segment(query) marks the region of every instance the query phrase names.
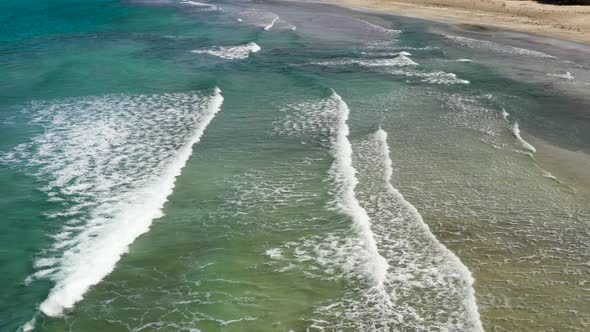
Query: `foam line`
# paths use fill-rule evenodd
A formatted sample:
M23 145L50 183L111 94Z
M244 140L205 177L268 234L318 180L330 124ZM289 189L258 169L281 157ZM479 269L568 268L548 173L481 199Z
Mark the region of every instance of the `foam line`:
M194 50L190 52L197 54L207 54L221 58L230 60L243 59L247 58L251 53L255 53L261 50L261 48L257 43L251 42L243 45L222 47L215 47L210 49L198 50Z
M357 65L365 67L394 67L417 66L418 64L407 56L406 57L407 52L403 52L399 53L396 53L397 57L393 58L373 59L341 59L332 61L312 62L308 63L312 65L334 66L353 65Z
M269 23L271 24L266 25L263 29L267 31L271 29L277 21L279 19L278 15L277 17L273 18L271 22Z
M237 13L241 23L242 22L259 27L265 30L269 30L274 27L276 23L280 20L279 16L271 12L266 11L262 10L249 9Z
M181 3L197 7L204 8L208 10L215 11L219 10L219 7L210 4L193 1L184 1Z
M424 72L407 70L403 70L395 69L397 70L388 71L392 74L397 75L401 75L409 77L420 77L422 82L437 84L444 84L448 85L457 84L470 84L469 80L462 79L457 77L457 75L453 73L449 73L441 71L431 72Z
M328 174L333 198L329 206L346 217L345 226L352 221L352 227L309 236L299 241L268 250L266 254L280 273L300 266L308 276L331 280L344 279L348 282L343 295L314 308L313 327L322 330L380 331L384 330L417 331L482 331L472 285L473 279L469 271L455 255L438 242L416 210L391 184L393 169L386 140L388 135L381 129L353 146L349 139L348 119L350 110L341 97L334 92L330 97L316 102L307 102L287 107L284 112L289 112L283 121L276 123L275 132L310 139L326 147L333 158Z
M505 121L508 121L508 118L509 114L503 107L502 112L502 116Z
M83 298L86 292L113 271L117 263L137 237L149 231L153 220L163 216L162 210L175 185L176 180L192 153L192 147L199 142L206 128L220 110L223 100L220 89L215 88L214 93L205 100L199 112L195 112L195 102L202 100L187 94L169 94L158 96L119 97L112 102L108 97L90 99L100 106L109 106L113 108L98 115L90 114L88 119L81 119L65 110L63 114L69 114L71 123L66 123L66 127L58 127L64 119L53 119L51 125L58 126L53 129L74 140L69 145L88 142L88 146L74 147L72 151L47 156L55 163L65 158L67 163L85 165L87 154L99 149L91 158L95 164L101 164L100 169L77 167L68 171L76 172L75 176L60 172L69 170L67 166L55 171L50 164L45 171L58 179L49 186L54 186L63 192L77 190L68 183L75 181L91 182L81 192L88 195L95 194L97 202L92 205L85 224L76 226L80 231L70 236L67 223L64 229L63 245L58 241L53 249L65 248L59 258L39 260L40 266L58 264L58 268L51 276L55 283L46 300L42 302L39 308L42 313L51 317L60 316ZM121 133L123 139L119 146L125 155L120 158L113 156L120 150L111 150L119 144L107 136L107 145L101 146L102 138L88 133L88 126L102 120L114 123L122 120L143 121L140 128L128 127L134 125L125 123L121 129L136 129L126 133ZM131 164L124 167L113 165L128 157L145 156L146 147L139 145L146 140L157 140L162 133L157 130L172 130L169 134L182 132L181 124L186 127L186 135L163 138L156 146L148 147L148 151L159 152L164 155L154 157L152 163L141 166L141 170L154 165L155 170L142 174L135 174L132 167L138 160L130 160ZM138 113L137 109L153 104L154 98L160 98L157 110L153 113L161 118L134 119L152 114L144 110ZM61 147L51 140L56 134L50 137L43 136L38 143L48 147L47 152L60 151ZM153 121L159 121L153 138L143 131L153 127ZM34 319L20 329L25 330L33 329ZM67 105L54 106L53 111L72 107ZM67 153L81 150L83 154L73 157ZM43 277L47 270L41 270L33 277ZM112 185L112 180L124 182ZM113 167L109 173L104 173L109 167ZM105 120L95 116L107 116ZM137 104L146 100L148 104ZM102 105L100 101L112 103ZM107 182L98 184L99 179ZM101 132L105 135L106 126ZM171 102L181 103L175 106ZM170 144L175 139L178 143ZM161 109L166 105L169 109ZM135 175L137 179L130 179Z
M352 146L348 139L349 129L347 122L350 110L347 105L337 93L334 91L331 97L337 104L338 110L338 122L336 125L336 133L332 139L331 155L335 158L330 170L330 174L336 185L336 204L339 210L349 216L352 220L355 228L363 241L368 260L365 271L372 280L375 287L382 288L387 276L387 272L389 268L387 261L379 252L374 234L371 230L371 221L366 211L361 206L355 195L355 189L358 183L356 176L356 171L352 163Z
M515 122L512 127L512 132L513 134L524 149L525 149L532 152L532 153L536 153L536 148L525 140L524 140L520 134L520 131L519 126L517 122Z
M466 295L464 302L468 312L468 316L471 320L471 324L476 331L483 331L483 327L481 321L475 297L475 292L473 288L474 280L471 273L458 257L441 243L438 240L430 230L429 226L425 222L417 209L409 202L402 195L391 183L393 172L393 163L390 157L390 152L387 140L387 134L383 129L379 128L374 135L377 144L381 151L381 159L384 171L383 175L383 179L386 191L394 196L410 214L413 221L420 225L424 232L439 249L444 252L447 257L452 263L455 270L459 272L466 286Z
M481 40L462 37L451 35L447 35L443 34L444 37L466 47L476 49L485 49L490 50L501 53L522 56L529 56L534 57L556 59L556 57L541 52L497 43L485 40Z
M564 74L546 74L549 76L555 77L563 79L570 81L574 81L575 79L573 75L569 72L565 72Z
M390 29L379 26L363 20L360 20L370 28L368 29L375 31L389 35L397 35L403 32L404 31L398 30Z

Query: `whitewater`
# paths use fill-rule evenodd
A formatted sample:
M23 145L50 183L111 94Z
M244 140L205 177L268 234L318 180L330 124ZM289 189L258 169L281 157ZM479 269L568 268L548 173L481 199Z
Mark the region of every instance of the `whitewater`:
M514 136L523 148L533 153L536 153L536 148L528 142L522 138L521 133L520 135L520 130L518 122L514 122L511 129Z
M251 53L255 53L261 50L261 48L257 43L252 42L245 44L236 46L216 47L208 49L200 50L193 50L192 53L199 54L207 54L218 57L224 59L232 60L241 59L245 59L249 57Z
M37 176L53 178L45 190L54 200L64 202L69 208L56 212L53 216L69 217L61 233L54 236L56 240L49 255L41 255L35 264L39 270L28 279L49 278L56 283L39 307L40 312L52 317L60 316L83 298L85 293L109 274L137 237L148 231L154 219L163 216L162 209L174 187L175 181L191 155L193 145L199 142L206 128L220 110L223 100L220 89L215 88L213 94L193 93L178 93L159 95L138 95L134 96L116 95L71 99L56 103L33 105L33 112L38 114L34 122L45 126L45 133L33 139L30 147L23 147L20 160L30 159L30 166L40 167ZM24 326L24 331L33 328L33 321Z
M333 198L327 207L347 217L352 232L340 231L305 238L295 245L291 243L265 251L268 258L286 264L277 270L281 272L292 269L294 265L315 262L311 270L334 271L330 279L345 280L350 284L342 298L316 307L313 327L320 329L388 330L393 329L424 331L445 330L483 331L475 298L472 275L457 257L436 239L416 209L391 185L393 169L385 130L379 129L360 142L350 142L348 122L350 109L342 98L334 92L330 97L317 102L309 102L288 106L285 118L274 129L279 134L304 138L310 136L327 149L333 160L328 173Z
M0 103L0 270L0 331L25 331L383 331L582 330L590 317L582 295L590 257L585 248L590 196L584 173L590 141L588 122L580 113L588 103L588 67L584 49L527 36L358 11L316 3L178 0L72 1L47 6L9 5L15 28L2 33L0 72L6 72Z
M334 161L329 172L335 187L335 205L337 209L346 214L352 219L355 228L364 245L364 259L366 262L364 269L367 276L373 281L373 287L380 292L384 291L383 287L389 267L387 261L379 252L373 232L371 230L371 221L365 210L360 205L355 195L355 191L358 181L355 175L356 171L352 164L352 147L350 141L348 140L349 130L347 123L348 117L350 112L348 106L339 95L334 92L330 98L336 103L337 121L333 129L335 133L331 139L331 151Z
M418 211L392 184L393 162L390 157L391 153L387 141L388 134L380 127L375 133L370 134L368 138L356 145L356 164L360 172L365 174L366 185L360 187L359 194L361 205L374 212L369 214L375 226L374 230L379 246L386 254L392 266L388 275L388 290L392 298L409 298L408 303L399 303L389 315L403 318L398 324L408 329L430 331L434 329L449 330L483 331L473 287L474 280L471 273L455 254L438 241ZM441 305L436 301L443 301L451 313L451 317L447 318L422 310L432 304ZM421 295L414 294L419 288ZM433 259L434 255L443 259Z

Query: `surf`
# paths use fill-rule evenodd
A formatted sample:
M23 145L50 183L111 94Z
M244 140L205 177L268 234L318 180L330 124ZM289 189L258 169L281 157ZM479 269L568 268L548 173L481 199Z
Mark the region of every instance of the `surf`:
M262 10L252 9L248 9L237 13L238 20L247 24L250 24L263 29L265 31L269 31L280 21L280 17L276 14L268 11ZM285 22L291 31L296 27Z
M523 148L533 153L536 153L536 148L525 140L524 140L520 134L520 131L518 122L515 122L512 127L512 133L513 135L517 140Z
M470 272L456 256L437 240L417 210L392 184L393 166L387 141L387 133L381 128L359 142L351 143L352 153L352 167L355 171L353 192L356 206L363 211L364 218L370 226L371 237L381 257L386 261L388 268L380 276L382 283L376 284L364 268L369 261L366 252L360 249L368 242L357 230L356 236L341 237L347 234L328 234L308 240L296 250L296 261L307 262L316 252L318 264L328 271L333 270L338 263L345 270L345 274L335 276L337 280L343 276L347 283L345 292L341 297L317 306L311 327L321 330L424 331L483 331L473 287L474 280ZM366 277L360 280L355 273L360 273Z
M190 51L193 53L198 54L206 54L229 60L234 60L245 59L249 57L251 53L255 53L261 50L261 47L257 44L253 42L249 42L249 43L241 45L236 46L214 47L209 49L197 50Z
M342 66L357 65L363 67L396 67L417 66L418 64L407 56L409 53L405 52L401 52L394 58L370 59L342 59L330 61L310 62L309 65L332 66Z
M556 59L556 57L542 52L521 48L497 43L485 40L473 39L470 38L443 34L443 38L444 37L458 44L469 48L476 49L485 49L501 53L513 55L534 57L543 58Z
M393 163L385 129L380 128L357 146L357 164L362 165L359 172L364 172L366 185L359 188L360 203L370 211L378 244L390 262L391 268L387 278L389 295L394 303L399 298L423 298L417 301L426 305L438 305L437 301L445 301L452 311L450 319L430 313L430 317L417 305L410 306L406 303L398 303L388 315L392 317L406 317L397 323L408 328L431 330L435 327L452 330L483 331L473 287L474 280L471 273L458 257L438 241L418 211L392 184ZM413 294L415 286L426 289L433 289L433 292L422 290L420 296ZM431 259L430 255L439 256L440 260Z
M470 272L454 254L438 241L415 208L392 185L393 166L387 141L387 133L380 129L360 142L351 142L349 138L350 130L348 123L350 110L345 101L334 91L329 97L317 102L310 102L288 107L286 111L292 110L276 125L275 132L284 135L311 138L324 147L333 159L327 173L331 197L328 208L345 217L350 224L343 229L305 238L296 244L292 242L266 251L266 255L277 267L276 271L282 273L301 267L311 277L330 280L344 280L348 284L342 297L317 305L311 328L334 330L385 330L390 329L413 330L451 330L482 331L473 286L474 281ZM445 301L444 309L440 310L440 301ZM326 275L317 275L315 271L324 271Z
M365 24L368 28L369 31L373 31L387 35L396 36L402 33L404 31L392 29L387 28L377 25L371 23L364 20L360 21Z
M441 71L429 72L410 71L400 70L393 70L388 73L395 75L410 77L417 77L421 79L420 81L425 83L438 84L450 85L459 84L470 84L470 81L457 77L457 75L453 73L449 73Z
M330 168L329 173L335 187L335 205L339 211L347 215L352 219L354 227L363 242L366 256L365 272L372 281L375 288L382 288L386 278L389 267L387 261L379 252L373 232L371 230L371 221L364 208L361 207L356 197L355 190L358 183L356 176L356 170L352 164L352 145L348 139L349 129L347 122L350 110L348 106L336 92L333 92L330 98L336 105L338 114L337 121L334 129L336 133L331 140L332 146L330 152L334 159L332 166Z
M64 209L48 216L64 222L61 233L54 235L55 244L35 261L38 271L29 278L28 282L41 278L50 278L55 284L39 307L40 312L49 317L59 317L81 300L91 287L99 283L111 273L122 256L127 253L131 244L141 235L149 231L152 221L163 216L163 208L174 188L176 179L192 154L193 145L198 144L207 127L221 109L223 98L220 89L215 88L212 94L194 93L176 93L160 95L116 95L71 99L60 102L39 105L38 115L33 121L45 126L45 133L33 139L26 153L20 155L20 162L40 170L35 174L40 178L51 180L43 189L49 196L64 202ZM22 326L22 330L31 330L35 319Z
M193 6L197 8L200 8L209 11L216 11L220 10L220 8L216 6L211 4L194 1L186 0L185 0L180 3L183 4Z

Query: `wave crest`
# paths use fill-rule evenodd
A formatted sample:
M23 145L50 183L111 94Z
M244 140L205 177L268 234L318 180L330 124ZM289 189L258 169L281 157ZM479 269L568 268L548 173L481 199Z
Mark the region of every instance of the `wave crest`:
M37 115L33 121L46 129L43 134L33 138L31 142L12 155L11 162L28 168L47 184L43 189L53 201L63 203L63 208L47 217L59 220L63 225L61 233L54 235L55 244L35 262L36 272L29 279L48 278L56 282L46 300L41 303L40 311L49 316L60 316L82 299L85 293L109 274L137 237L148 231L154 219L163 216L162 209L174 187L176 179L192 153L192 146L200 141L205 129L220 110L223 99L220 90L216 88L213 94L193 93L174 93L159 95L111 95L70 99L49 103L43 102L32 104L32 112Z
M200 50L193 50L192 53L201 54L207 54L221 58L231 60L240 59L244 59L248 57L251 53L255 53L261 50L261 48L257 43L251 42L246 44L237 46L219 47L215 47L210 49Z

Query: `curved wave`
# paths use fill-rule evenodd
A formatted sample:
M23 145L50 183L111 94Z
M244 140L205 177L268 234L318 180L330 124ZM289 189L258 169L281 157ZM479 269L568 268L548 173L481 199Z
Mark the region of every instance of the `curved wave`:
M211 4L205 3L189 0L184 0L180 3L183 4L192 6L208 11L216 11L221 9L217 6Z
M533 153L536 153L536 148L525 140L524 140L520 134L520 130L519 127L518 122L515 122L512 127L512 132L513 134L516 138L523 148Z
M408 57L409 53L405 52L401 52L394 58L363 59L342 59L329 61L312 62L308 64L314 65L331 66L335 66L358 65L364 67L389 67L393 66L398 67L413 66L417 66L418 64Z
M542 52L506 45L484 40L473 39L469 38L443 34L444 37L452 41L469 48L480 49L486 49L501 53L516 55L537 57L544 58L550 58L555 59L556 57L547 54Z
M363 242L366 256L365 272L369 278L373 280L373 286L377 288L382 288L387 276L387 271L389 268L387 261L379 252L374 234L371 230L371 221L365 209L361 206L356 197L355 190L359 180L355 177L356 171L352 164L352 145L348 139L349 131L347 123L348 117L350 112L348 106L339 95L333 92L331 99L335 104L335 108L337 112L337 121L334 128L335 132L331 139L331 153L334 160L329 172L335 186L335 205L339 211L346 214L352 219L354 226Z
M70 99L59 102L32 105L37 115L34 122L45 126L45 133L35 138L15 161L38 170L36 174L41 181L49 181L44 189L52 201L63 203L63 209L47 216L64 222L61 232L53 237L56 241L51 249L34 263L37 271L28 279L49 278L56 283L38 309L47 316L60 316L83 298L85 293L109 274L137 237L148 232L153 220L163 216L162 208L173 190L176 179L192 153L192 146L199 142L206 128L220 110L223 100L220 89L216 88L213 94L193 93L175 93L160 95L115 95ZM34 320L22 328L31 330Z
M261 50L261 48L257 43L251 42L246 44L237 46L221 47L215 47L210 49L200 50L194 50L190 52L200 54L207 54L221 58L231 60L240 59L244 59L248 57L251 53L255 53Z
M328 280L344 280L346 284L345 294L316 306L310 328L321 330L349 330L482 331L470 272L459 259L435 238L416 209L391 184L393 168L385 131L380 129L360 143L350 143L348 122L349 108L339 95L333 93L330 97L317 102L303 103L288 107L290 111L276 131L282 134L313 138L328 150L333 160L328 172L333 200L329 206L351 222L351 228L315 235L268 250L265 254L279 267L276 271L283 272L302 267L307 276Z

